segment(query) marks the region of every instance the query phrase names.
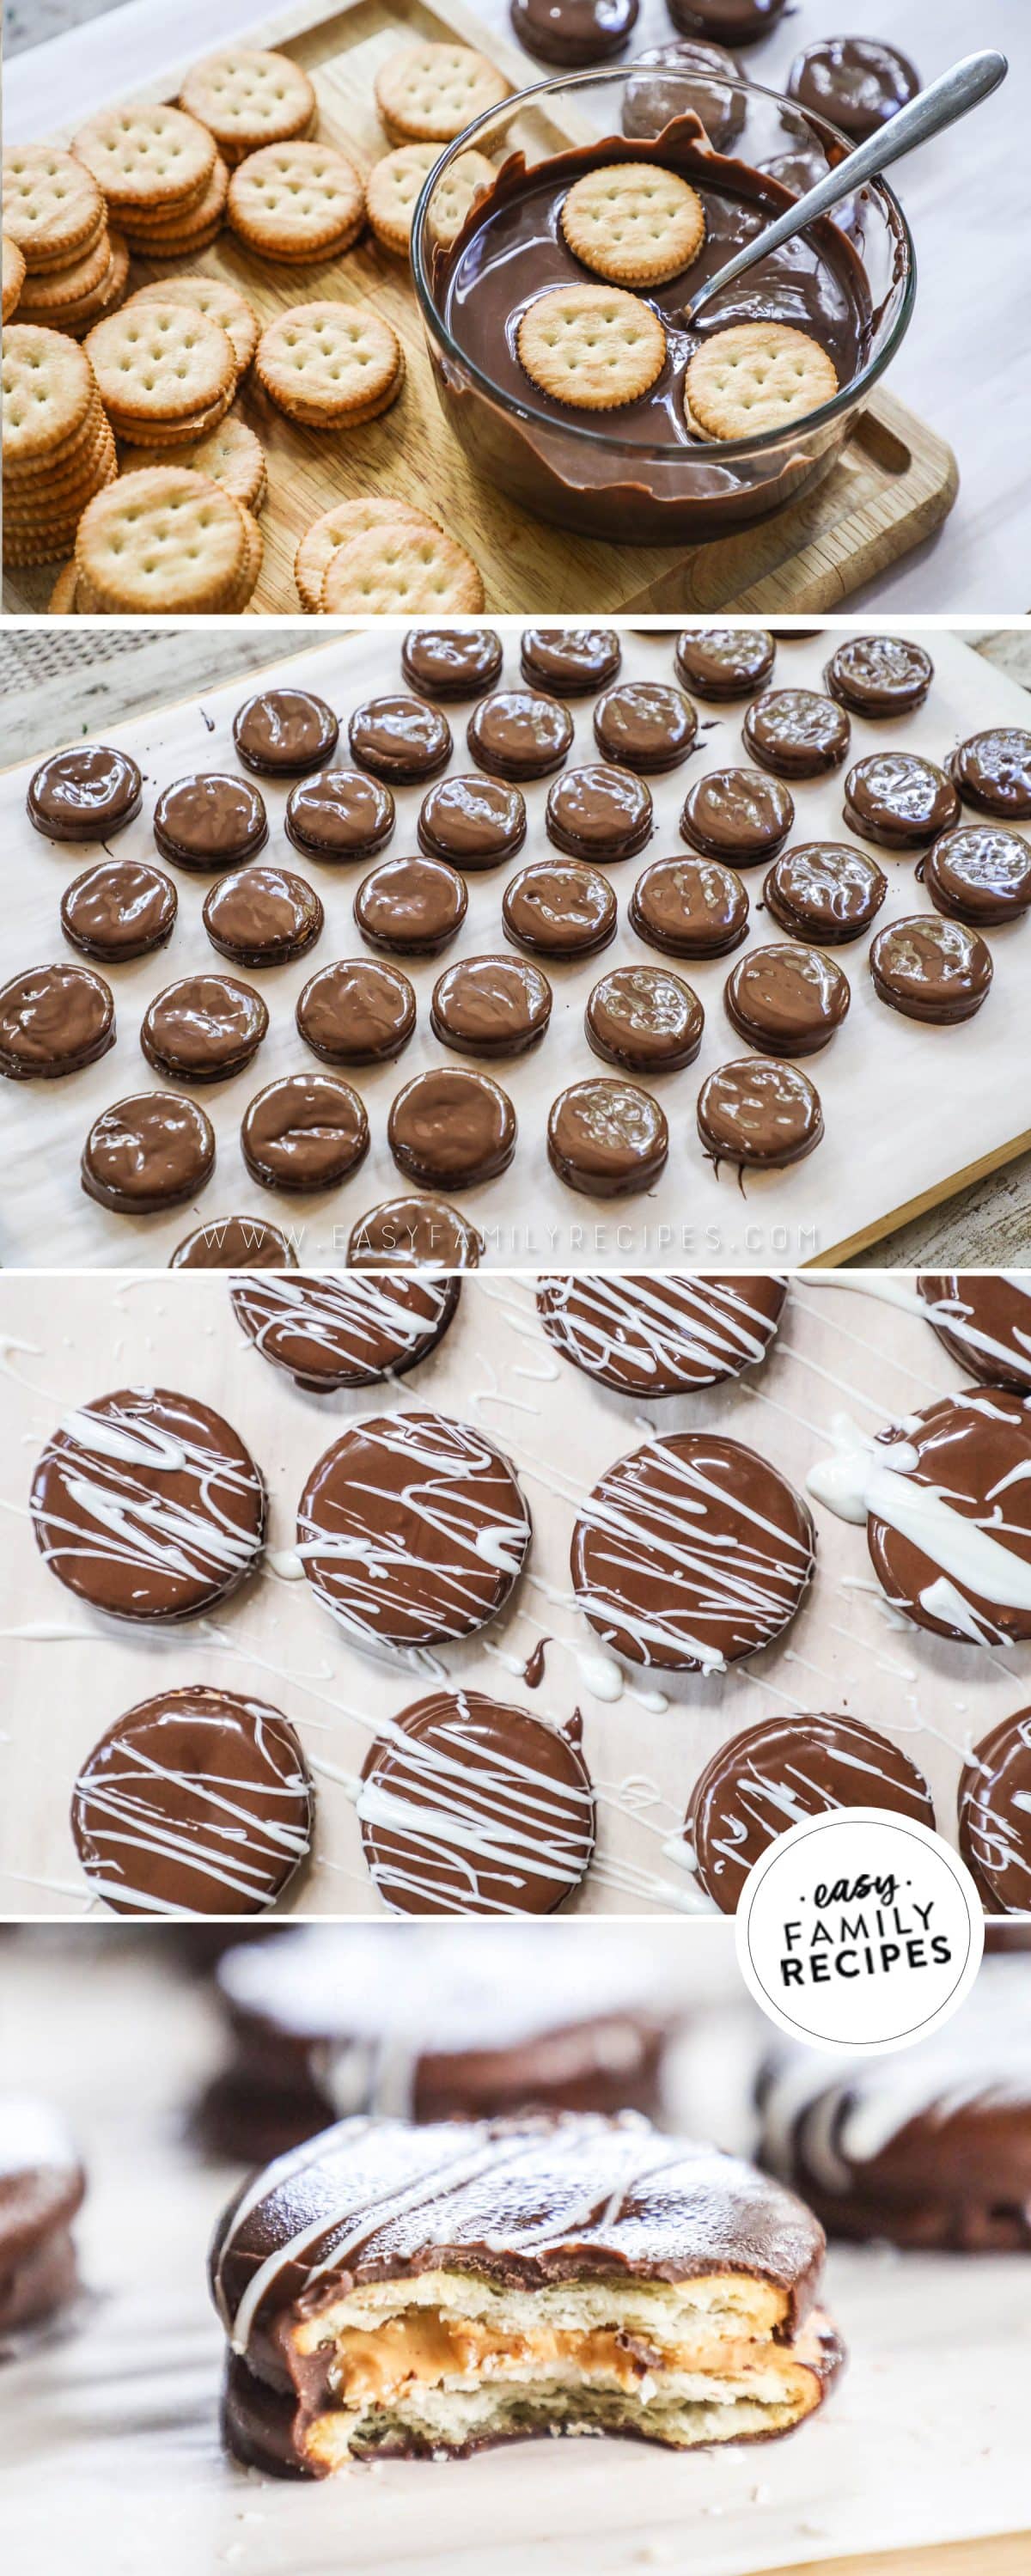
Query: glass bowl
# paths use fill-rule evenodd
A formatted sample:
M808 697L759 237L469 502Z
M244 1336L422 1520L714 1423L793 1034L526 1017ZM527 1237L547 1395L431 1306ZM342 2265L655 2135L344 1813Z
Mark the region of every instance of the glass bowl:
M882 180L873 182L718 298L693 335L677 322L696 284L733 252L744 231L751 235L848 153L848 141L817 115L753 83L659 65L630 64L536 84L482 115L444 152L425 182L415 209L411 243L412 268L440 402L475 470L539 518L617 543L669 544L710 538L776 510L825 475L848 435L850 424L901 343L912 312L916 259L900 203ZM562 242L545 162L572 154L568 177L554 176L562 194L579 167L626 157L662 159L702 189L708 239L697 261L670 284L643 291L666 324L669 350L663 375L644 403L599 413L549 402L521 368L514 340L521 315L538 294L570 277L592 279ZM806 300L818 281L829 308L853 304L851 360L835 395L801 421L732 440L704 439L687 427L679 390L684 364L701 334L761 315L771 295L780 320L813 328ZM486 190L456 231L456 187L474 175ZM481 159L456 172L469 152Z

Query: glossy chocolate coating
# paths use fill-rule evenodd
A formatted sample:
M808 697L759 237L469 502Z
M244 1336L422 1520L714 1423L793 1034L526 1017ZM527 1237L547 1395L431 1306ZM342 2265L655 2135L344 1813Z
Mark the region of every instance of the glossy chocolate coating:
M35 1540L51 1572L71 1592L112 1618L161 1622L198 1616L231 1595L259 1563L265 1537L266 1501L262 1476L239 1435L219 1414L192 1397L159 1388L118 1390L70 1412L48 1441L33 1475L30 1508Z
M571 1549L572 1580L584 1615L605 1644L631 1664L680 1671L717 1671L773 1642L795 1616L815 1570L815 1532L807 1506L776 1468L752 1449L711 1432L664 1432L645 1446L617 1459L598 1482L577 1519Z
M302 956L316 943L324 926L324 910L320 897L304 878L274 863L260 863L223 876L209 891L202 908L203 925L213 946L236 963L253 968L285 962Z
M761 1361L775 1334L787 1291L787 1281L777 1276L678 1276L671 1274L541 1274L537 1287L537 1306L547 1337L564 1358L604 1385L639 1398L687 1393L737 1377L743 1369Z
M794 689L770 690L763 692L747 709L743 724L743 743L760 765L777 776L792 779L822 776L840 766L848 754L851 731L848 715L830 698L813 691Z
M670 14L674 24L686 35L713 39L727 45L747 45L768 33L780 16L787 0L670 0Z
M590 695L614 679L621 665L621 642L618 629L588 628L529 628L523 631L520 648L522 673L529 687L562 698Z
M445 767L453 746L450 726L439 708L410 695L382 696L359 707L350 718L348 736L352 760L390 785L415 783L435 776Z
M434 955L447 946L460 927L468 908L468 893L461 877L446 862L428 857L390 858L363 879L354 899L354 919L368 942L390 954L401 956Z
M354 770L333 770L299 782L290 790L283 823L287 838L300 853L322 861L346 863L371 858L390 841L395 825L395 803L389 787Z
M469 873L491 868L517 853L525 841L527 824L525 801L518 787L476 774L448 776L431 789L423 801L418 818L418 839L422 851Z
M935 671L931 657L923 647L903 637L861 635L847 639L836 647L824 670L825 686L832 697L851 713L872 721L915 710L926 700Z
M85 2194L86 2177L75 2147L59 2116L42 2100L7 2091L0 2095L0 2337L21 2337L22 2330L39 2325L72 2299L78 2285L76 2254L69 2228ZM19 2343L6 2346L5 2358L19 2351Z
M679 857L651 862L636 882L628 908L629 921L639 937L652 946L672 955L700 959L722 955L737 947L746 935L749 915L748 893L734 870L715 859Z
M135 860L104 859L75 878L66 889L61 902L61 923L66 938L84 955L112 965L127 962L161 948L172 935L179 901L173 881L157 868Z
M142 804L142 780L138 765L130 756L111 746L81 745L48 757L35 772L26 795L29 819L40 833L54 841L104 841L135 818Z
M693 1848L699 1884L726 1915L736 1911L748 1874L778 1836L805 1818L852 1806L886 1808L935 1829L934 1807L925 1779L905 1753L882 1735L850 1716L800 1713L758 1722L716 1750L693 1786L685 1819L685 1838Z
M301 1037L321 1059L332 1064L369 1064L396 1059L410 1039L416 1026L417 1007L414 989L398 968L376 960L337 961L318 969L305 985L296 1005L296 1026Z
M467 744L471 757L491 776L516 782L550 775L562 767L574 739L574 724L567 708L555 698L524 689L499 691L479 703L467 726Z
M232 867L256 855L268 840L267 810L259 789L235 775L204 773L182 778L161 792L155 805L153 827L157 850L166 859L187 869L208 873Z
M921 89L920 77L911 62L895 48L881 41L863 38L828 36L808 46L791 64L787 94L840 130L855 144L881 129Z
M763 883L763 902L777 924L796 937L829 945L846 944L860 936L872 923L887 894L887 878L877 864L851 845L816 842L793 844L778 857Z
M503 654L500 636L492 629L451 625L440 628L409 629L402 642L401 661L403 675L417 695L444 700L459 700L479 695L494 686L502 669Z
M280 1230L263 1218L234 1216L198 1227L177 1246L171 1257L169 1267L210 1270L253 1268L262 1271L297 1267L297 1255L292 1244Z
M850 984L841 969L817 950L801 946L768 945L750 949L732 970L723 994L727 1015L739 1035L768 1055L794 1057L815 1053L825 1047L849 1011Z
M1014 1560L1014 1590L1027 1589L1031 1552L1031 1419L1020 1396L994 1387L988 1404L977 1392L938 1399L877 1438L887 1453L904 1443L904 1464L899 1470L908 1485L939 1490L958 1520L957 1544L962 1541L962 1525L972 1520L991 1535L997 1549ZM917 1544L872 1512L867 1519L868 1546L875 1573L893 1605L935 1635L996 1645L1031 1638L1031 1609L1016 1601L983 1600L957 1570L944 1568ZM1007 1569L996 1556L995 1569L1003 1586ZM1004 1497L1004 1519L998 1506Z
M477 1268L484 1246L477 1229L457 1210L438 1197L400 1196L372 1210L354 1226L347 1247L348 1267L421 1267L434 1262L452 1271Z
M889 751L870 755L860 760L845 776L844 822L858 835L890 849L919 848L955 826L960 820L960 803L955 787L940 767L911 753Z
M274 776L296 776L320 767L335 751L339 732L338 721L331 708L320 697L302 689L282 688L259 692L245 702L234 717L233 734L238 757L248 770Z
M231 1281L230 1295L237 1322L265 1359L291 1376L300 1387L317 1394L372 1385L404 1374L424 1361L441 1341L457 1309L460 1287L456 1278L389 1274L382 1279L327 1273L265 1278L249 1275Z
M694 1061L700 1048L704 1024L704 1010L692 987L668 970L646 964L617 967L601 977L590 993L584 1015L585 1032L594 1053L625 1072L652 1075L680 1069Z
M623 125L627 136L658 137L674 117L692 113L697 115L715 151L725 152L743 128L746 102L740 95L722 85L742 78L734 57L720 45L682 39L648 48L635 56L624 98Z
M605 1199L644 1192L660 1177L668 1158L669 1134L665 1113L649 1093L630 1081L590 1076L563 1090L550 1109L547 1134L548 1158L558 1177L571 1189L583 1195Z
M971 1018L985 1002L993 977L992 953L978 933L959 922L933 914L915 916L886 925L873 939L868 963L877 997L910 1019L941 1024L954 1024Z
M297 1534L306 1577L320 1601L359 1642L403 1648L447 1643L474 1633L494 1617L514 1589L530 1542L530 1513L513 1470L503 1453L482 1429L430 1411L406 1410L354 1423L313 1467L299 1503Z
M675 655L677 672L692 693L709 702L724 702L751 695L768 681L775 659L775 641L768 629L735 627L714 627L684 630L677 639Z
M148 1007L140 1030L142 1053L157 1072L176 1081L215 1082L229 1078L251 1063L268 1029L269 1015L265 1002L252 988L225 974L207 973L182 979L158 994Z
M117 1915L256 1915L276 1903L309 1852L314 1815L314 1788L296 1732L281 1713L259 1701L198 1684L166 1690L129 1710L108 1729L89 1754L75 1782L70 1822L78 1854L92 1892Z
M549 839L566 855L591 862L616 861L638 854L650 837L653 819L652 799L646 783L631 772L603 764L567 770L549 789L546 807L546 827Z
M1031 906L1031 846L1021 834L996 823L961 827L940 837L922 864L923 883L938 911L975 928L999 926L1022 918Z
M616 686L597 702L594 713L594 735L604 759L640 773L664 773L679 765L689 754L697 739L698 721L695 709L681 691L669 685L637 681Z
M965 802L980 811L1008 822L1031 818L1031 731L1012 726L988 729L964 741L950 757L950 773Z
M958 1794L959 1850L971 1871L987 1913L1025 1916L1031 1909L1031 1711L1025 1708L1002 1720L976 1746L961 1776Z
M159 1212L192 1199L209 1181L217 1159L215 1135L209 1119L197 1103L173 1093L154 1091L127 1097L105 1110L95 1121L86 1140L81 1163L81 1183L85 1192L103 1205L131 1215Z
M546 65L574 69L612 60L624 51L639 15L639 0L510 0L510 16L514 33L529 53Z
M350 1085L328 1074L312 1073L281 1078L271 1083L251 1101L243 1119L240 1139L244 1162L252 1177L266 1186L292 1192L317 1192L347 1179L363 1162L369 1143L368 1119L362 1100Z
M734 868L753 866L774 857L787 839L795 819L794 803L786 786L755 768L729 768L704 774L689 787L681 817L681 834L700 854L722 860Z
M708 1077L700 1092L697 1107L698 1134L704 1150L717 1166L724 1161L739 1167L782 1168L803 1158L819 1144L823 1134L822 1106L816 1088L798 1066L770 1059L748 1059L724 1064Z
M610 884L597 869L558 859L547 859L526 865L506 886L502 909L504 931L515 943L536 953L559 961L593 956L612 942L617 926L617 899Z
M524 1054L541 1040L548 1025L552 1007L552 989L541 969L528 961L502 955L469 958L447 967L433 989L430 1023L437 1038L458 1051L495 1059Z
M517 1132L516 1114L508 1096L488 1074L466 1068L444 1067L416 1075L394 1098L388 1118L388 1142L396 1163L407 1176L427 1187L467 1188L496 1177L508 1168L514 1156Z
M1031 1280L999 1272L919 1274L915 1285L927 1309L927 1318L943 1347L965 1373L990 1386L1000 1385L1018 1393L1031 1394Z
M472 1690L436 1692L397 1714L389 1736L374 1739L361 1770L369 1801L357 1800L365 1856L378 1893L393 1911L405 1914L548 1914L583 1880L593 1852L595 1813L591 1781L575 1733L558 1731L527 1711Z
M99 1060L115 1044L115 1015L113 995L103 978L89 967L60 963L22 972L0 990L0 1076L16 1081L64 1078Z

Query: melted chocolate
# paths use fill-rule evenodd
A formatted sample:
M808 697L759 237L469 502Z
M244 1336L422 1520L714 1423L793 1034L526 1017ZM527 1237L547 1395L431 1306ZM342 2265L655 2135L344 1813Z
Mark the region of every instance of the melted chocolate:
M792 779L822 776L840 766L848 754L851 730L848 716L829 698L811 690L767 690L750 705L743 721L744 744L761 766L780 777Z
M157 868L138 861L106 859L85 871L68 885L61 901L61 921L65 936L82 954L115 965L158 950L172 935L179 901L173 882Z
M590 1077L575 1083L559 1095L549 1113L547 1139L549 1160L558 1177L571 1189L587 1196L605 1199L646 1191L661 1175L668 1159L669 1133L665 1113L648 1092L625 1080Z
M321 968L306 984L297 1002L295 1016L298 1033L321 1059L332 1064L369 1064L396 1059L408 1043L416 1027L417 1007L414 989L399 969L373 960L339 961Z
M246 867L222 877L206 896L201 914L210 943L235 963L251 967L274 965L301 957L317 942L324 925L324 910L320 897L305 879L280 866L268 863Z
M738 1034L765 1053L792 1058L817 1052L826 1046L848 1012L851 990L841 968L816 950L799 946L763 946L749 950L733 969L725 988L724 999L727 1015Z
M707 1433L665 1433L614 1463L588 1497L575 1526L571 1555L572 1580L584 1615L606 1645L632 1664L683 1671L717 1671L773 1642L794 1618L815 1571L815 1532L807 1506L771 1463L737 1441Z
M680 977L658 967L627 965L610 971L595 984L589 996L584 1015L585 1032L594 1053L623 1071L651 1075L682 1069L698 1056L704 1027L704 1011L696 994Z
M629 921L639 937L650 945L676 956L701 959L722 955L737 947L747 934L749 911L747 891L733 869L714 859L678 858L653 861L636 882L629 904Z
M148 1007L140 1032L143 1055L159 1074L179 1081L214 1082L229 1078L251 1063L269 1027L269 1014L263 999L248 986L227 975L211 973L183 979L158 994Z
M20 974L0 990L0 1076L16 1081L64 1078L99 1060L116 1043L114 998L106 982L90 968L67 963L45 966Z
M283 823L287 837L297 851L326 863L363 860L374 855L390 841L395 825L395 802L388 787L355 771L337 769L300 782L290 791Z
M888 1809L935 1829L934 1807L925 1779L903 1751L868 1726L848 1716L795 1714L756 1723L717 1750L693 1786L685 1822L685 1837L693 1850L699 1883L725 1914L735 1914L749 1873L777 1837L806 1818L853 1806Z
M299 775L321 766L336 749L339 730L337 718L325 701L306 690L282 688L260 692L244 703L234 719L233 734L238 757L247 769L272 776Z
M155 806L153 827L156 846L164 858L186 868L206 873L233 866L255 856L268 840L267 810L260 792L247 781L230 774L197 774L180 780L162 791Z
M365 1856L376 1888L390 1909L405 1914L548 1914L582 1882L593 1853L595 1816L592 1783L577 1741L518 1707L497 1702L478 1691L454 1692L439 1691L399 1713L386 1732L375 1739L365 1759L357 1807Z
M481 769L500 779L518 781L546 776L561 768L574 739L574 725L566 707L556 699L525 690L497 692L480 703L467 725L468 750Z
M859 635L839 644L825 667L824 678L829 694L851 713L874 721L914 710L926 700L934 674L933 660L923 647L903 637Z
M872 923L887 894L887 880L881 868L850 844L798 843L784 851L771 868L763 884L763 903L781 928L802 939L811 939L823 945L846 944L861 935Z
M26 797L29 820L45 836L56 841L104 841L135 818L142 804L142 781L139 767L130 756L110 746L82 745L50 756L33 774Z
M617 927L617 901L611 886L598 870L556 859L534 862L522 869L506 886L502 909L504 930L513 942L534 952L559 961L594 955L610 943Z
M1031 906L1031 848L1023 835L996 824L962 827L941 836L922 865L923 884L939 912L973 927L1000 926L1023 917Z
M720 859L734 868L752 866L774 857L787 839L795 819L794 803L786 787L756 769L732 768L706 773L689 787L681 818L682 836L703 855Z
M350 1085L327 1074L315 1073L281 1078L269 1084L250 1104L242 1121L240 1141L244 1161L251 1177L269 1187L291 1192L314 1192L334 1186L357 1170L369 1149L369 1125L363 1102Z
M447 968L434 987L431 1006L431 1024L437 1039L461 1052L494 1059L523 1054L539 1042L549 1024L553 992L541 969L523 960L500 956L468 958Z
M262 1476L239 1436L221 1416L195 1399L159 1388L118 1391L70 1412L48 1442L34 1473L29 1507L36 1541L49 1569L68 1590L112 1618L161 1622L199 1616L231 1595L259 1563L265 1537L266 1501Z
M885 42L863 38L828 36L807 47L793 62L788 81L788 94L858 143L880 129L920 91L920 76L906 57Z
M664 773L679 765L696 745L698 726L696 711L680 691L667 685L639 681L615 687L597 702L594 714L594 735L604 758L634 772Z
M296 1731L276 1709L216 1688L193 1685L167 1690L127 1711L93 1747L76 1781L71 1807L72 1834L90 1888L116 1915L259 1915L278 1900L309 1853L315 1793Z
M618 630L602 628L531 628L524 630L521 642L521 662L523 674L530 687L564 698L593 694L617 676L621 661L621 642Z
M472 698L493 687L501 673L503 657L501 640L493 629L449 626L409 630L403 641L401 655L403 674L417 694L445 700Z
M318 1394L368 1386L403 1375L424 1361L440 1343L458 1307L459 1281L447 1277L387 1275L383 1279L327 1274L264 1278L248 1276L232 1281L230 1292L236 1320L264 1358L306 1390Z
M198 1104L172 1093L154 1092L127 1097L101 1113L89 1131L81 1160L82 1189L102 1205L133 1216L158 1212L190 1200L206 1185L215 1167L216 1143L212 1125Z
M950 773L965 802L986 813L1006 821L1031 819L1031 731L1013 726L989 729L963 742L951 756Z
M578 1275L540 1275L536 1303L548 1338L563 1357L602 1384L637 1398L682 1394L731 1379L762 1360L774 1336L787 1292L786 1280L771 1276L686 1276L583 1273Z
M961 1776L958 1795L958 1826L960 1851L972 1874L987 1912L1026 1916L1031 1908L1031 1711L1023 1709L1000 1722L977 1744Z
M287 1237L264 1219L251 1217L230 1217L197 1228L179 1244L171 1257L169 1267L210 1270L252 1268L259 1271L297 1267L297 1254Z
M887 924L872 940L869 959L871 976L877 997L909 1019L951 1025L969 1019L981 1008L990 988L993 972L992 954L977 932L931 913Z
M379 779L394 784L416 783L436 776L446 765L453 747L450 727L440 709L411 696L383 696L357 709L349 721L349 742L352 759Z
M956 789L939 767L915 755L903 752L881 752L862 759L848 772L845 782L844 821L858 835L890 849L920 848L960 822L960 804Z
M549 789L546 807L546 827L549 839L565 854L588 861L616 861L638 854L651 835L653 816L651 795L646 783L631 772L604 764L568 770Z
M480 1071L447 1067L416 1075L394 1099L388 1118L388 1143L398 1167L409 1177L427 1186L470 1187L499 1176L513 1161L517 1134L516 1114L509 1097L493 1079Z
M367 941L388 953L400 956L434 955L447 946L462 924L468 907L468 893L460 876L446 862L428 857L391 858L372 871L360 884L354 902L354 920Z
M431 1262L453 1271L478 1267L484 1241L474 1226L457 1210L439 1198L409 1196L385 1202L362 1218L352 1231L346 1252L349 1267L423 1266Z
M517 787L477 775L451 775L432 788L422 803L418 821L418 840L423 851L470 873L490 868L517 853L525 841L527 824L525 800Z
M686 686L705 701L720 703L746 696L765 686L772 672L776 650L773 635L762 628L715 627L684 630L676 640L676 667Z
M515 1475L505 1456L480 1429L432 1412L407 1410L354 1423L313 1468L299 1503L297 1541L307 1579L320 1602L359 1643L400 1648L439 1645L473 1634L494 1617L512 1593L530 1544L530 1515Z
M823 1135L822 1105L814 1086L798 1066L778 1061L749 1059L720 1066L704 1083L697 1104L697 1126L702 1147L718 1167L723 1160L738 1167L783 1168L803 1158L817 1146Z
M992 1272L981 1274L920 1274L916 1286L927 1309L928 1319L943 1347L965 1372L988 1386L1002 1386L1019 1393L1031 1394L1031 1278Z

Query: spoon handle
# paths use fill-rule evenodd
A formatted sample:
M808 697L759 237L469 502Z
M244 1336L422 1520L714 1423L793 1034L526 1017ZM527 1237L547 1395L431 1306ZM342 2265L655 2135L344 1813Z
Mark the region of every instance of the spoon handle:
M687 309L692 322L705 304L758 261L797 234L907 152L956 121L993 92L1007 74L1008 59L998 51L988 50L965 57L920 93L885 126L858 147L705 283Z

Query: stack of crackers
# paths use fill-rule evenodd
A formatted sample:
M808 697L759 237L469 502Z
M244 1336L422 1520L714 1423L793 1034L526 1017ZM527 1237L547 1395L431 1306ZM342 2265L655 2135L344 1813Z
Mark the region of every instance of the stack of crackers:
M109 230L107 200L95 176L74 155L47 144L13 146L5 152L3 166L4 322L17 310L21 321L52 328L80 340L102 316L116 308L126 289L129 265L128 247L121 234ZM18 283L12 298L8 288L8 275Z
M115 445L88 356L73 340L39 325L17 321L5 331L3 358L3 551L5 564L28 566L60 561L73 545L80 516L92 497L116 479Z

